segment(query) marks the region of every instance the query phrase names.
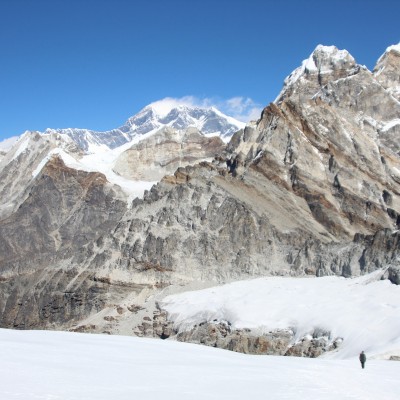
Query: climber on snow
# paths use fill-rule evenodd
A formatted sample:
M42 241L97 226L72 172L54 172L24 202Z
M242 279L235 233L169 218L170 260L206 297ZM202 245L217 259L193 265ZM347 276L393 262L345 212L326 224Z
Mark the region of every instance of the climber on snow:
M359 356L359 359L361 363L362 368L364 369L366 360L366 356L364 352L365 351L362 351Z

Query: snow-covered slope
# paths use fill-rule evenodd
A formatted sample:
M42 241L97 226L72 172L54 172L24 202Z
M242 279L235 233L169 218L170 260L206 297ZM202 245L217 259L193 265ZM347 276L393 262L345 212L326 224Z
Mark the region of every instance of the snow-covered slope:
M346 360L332 360L266 356L252 356L189 344L140 338L55 332L0 330L0 398L6 400L43 400L47 399L78 400L130 400L134 399L149 400L160 398L167 400L225 400L261 399L312 400L378 400L397 400L400 396L399 378L400 362L367 359L366 368L362 370L356 357Z
M237 282L218 287L169 296L160 303L162 309L166 310L180 332L204 322L227 321L235 329L257 329L263 332L268 332L281 329L290 329L295 332L294 340L299 340L318 329L330 333L331 339L342 338L343 342L336 351L328 353L323 357L336 358L353 358L364 349L372 356L378 358L387 358L391 355L400 356L400 287L392 284L387 280L379 280L384 272L378 271L360 278L350 279L335 277L313 278L289 278L273 277Z
M88 153L96 153L101 149L114 149L143 135L160 130L161 128L168 127L178 130L184 130L190 127L196 128L206 136L220 136L223 140L228 141L233 134L246 125L224 114L213 107L206 108L183 105L170 104L162 100L148 105L135 115L127 120L123 126L109 131L99 132L87 129L76 129L72 128L64 129L48 129L43 133L47 134L56 133L67 135L74 140L81 149Z
M0 151L4 152L4 153L11 149L12 147L17 141L19 137L18 136L14 136L0 141Z

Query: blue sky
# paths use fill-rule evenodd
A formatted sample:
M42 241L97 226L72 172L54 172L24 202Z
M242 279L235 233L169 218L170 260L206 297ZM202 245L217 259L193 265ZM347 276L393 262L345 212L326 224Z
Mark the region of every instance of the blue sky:
M81 127L99 130L107 130L118 126L149 103L168 97L177 98L189 96L189 101L200 104L215 104L227 112L244 118L274 100L281 88L284 78L306 58L318 44L333 45L349 51L359 63L372 69L376 61L388 46L400 42L400 2L396 0L331 0L276 1L260 0L63 0L0 0L0 139L20 134L26 130L42 130L46 128Z

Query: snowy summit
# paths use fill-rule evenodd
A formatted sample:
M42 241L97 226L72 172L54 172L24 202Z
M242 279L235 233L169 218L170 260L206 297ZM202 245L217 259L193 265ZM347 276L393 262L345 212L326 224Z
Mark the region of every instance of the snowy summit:
M69 128L65 129L48 129L43 133L47 134L56 133L66 135L73 139L82 150L90 154L96 153L100 148L114 149L141 137L156 132L164 127L168 127L178 130L184 130L191 127L197 128L204 136L220 136L226 143L234 133L240 129L244 128L245 124L222 113L214 107L200 107L180 102L174 99L167 98L162 100L152 103L127 120L125 124L112 130L101 132L88 129Z
M207 136L219 136L225 139L229 139L234 133L245 126L245 124L225 115L214 107L200 107L177 103L174 99L165 99L151 104L147 106L134 116L129 119L126 124L130 126L130 130L142 134L165 127L173 128L177 130L181 130L193 127L197 129Z
M324 75L328 75L339 69L347 70L351 70L356 67L356 63L354 59L347 50L341 50L334 46L328 46L319 44L310 55L307 59L303 60L300 66L293 71L284 81L283 89L275 100L276 104L285 92L303 78L307 78L309 76Z

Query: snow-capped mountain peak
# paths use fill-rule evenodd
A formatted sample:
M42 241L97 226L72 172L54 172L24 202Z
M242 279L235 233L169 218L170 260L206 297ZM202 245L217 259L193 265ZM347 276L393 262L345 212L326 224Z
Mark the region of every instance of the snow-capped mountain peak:
M285 79L283 88L274 103L277 103L284 98L285 92L293 90L294 86L300 83L305 79L308 81L313 80L318 81L318 86L325 84L333 75L336 79L351 75L357 72L361 68L347 50L341 50L334 46L327 46L319 44L310 55L307 59L303 60L300 66L297 68Z
M400 54L400 43L399 43L387 47L385 51L382 55L378 60L377 63L379 63L384 56L388 54L386 53L390 53L392 52Z
M197 128L204 136L220 136L224 141L228 141L233 134L240 129L244 128L245 124L239 121L222 113L214 107L203 107L193 106L186 104L181 104L172 99L165 99L150 104L128 119L125 124L118 128L108 131L99 132L87 129L77 129L73 128L61 129L46 129L45 134L57 133L69 136L83 150L89 154L95 153L99 147L105 146L109 149L113 149L132 141L143 135L155 132L165 127L169 127L178 130L184 130L192 127Z
M21 137L15 136L8 138L1 141L0 142L0 152L4 152L5 153L11 149L18 140Z
M160 129L164 127L170 127L179 130L183 130L192 127L196 128L205 135L218 135L225 139L229 138L238 130L244 128L245 124L230 117L222 113L214 107L207 107L191 106L184 104L176 104L175 102L163 101L159 101L149 105L144 108L137 114L129 119L126 124L132 130L139 134L143 134L155 129Z
M330 73L338 67L343 68L344 66L351 67L355 67L355 59L349 54L347 50L340 50L334 46L330 46L318 45L308 58L302 62L301 66L296 69L285 81L285 84L292 84L303 74L321 73L319 74Z

